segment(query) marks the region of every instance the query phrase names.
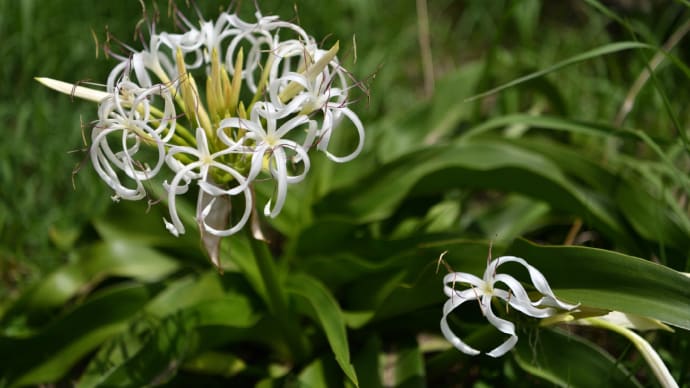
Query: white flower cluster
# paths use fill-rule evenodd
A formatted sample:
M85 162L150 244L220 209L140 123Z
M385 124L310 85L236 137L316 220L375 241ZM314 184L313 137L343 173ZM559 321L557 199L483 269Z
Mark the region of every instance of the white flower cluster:
M114 199L140 200L146 196L146 185L163 170L170 169L172 178L163 183L167 191L170 217L164 223L172 234L177 235L186 232L176 210L176 197L187 192L193 184L198 185L197 218L202 233L220 237L231 235L244 227L254 210L253 184L263 173L275 181L275 192L264 208L265 216L276 217L285 203L288 186L303 180L310 169L309 149L315 148L335 162L348 162L359 154L363 146L364 128L358 116L348 108L349 76L337 60L338 42L328 50L322 49L301 27L273 16L263 16L257 12L255 23L243 21L235 14L223 13L214 21L202 21L198 28L182 18L186 33L152 32L146 49L138 51L128 48L128 55L112 55L120 61L109 74L105 93L80 87L65 90L64 83L47 79L38 79L49 87L99 102L98 120L91 135L91 159L98 174L115 192ZM334 131L342 121L349 121L357 136L357 144L351 153L341 156L332 153L329 146ZM231 197L244 197L231 203L244 204L244 211L230 223ZM198 88L196 78L205 77L205 90Z

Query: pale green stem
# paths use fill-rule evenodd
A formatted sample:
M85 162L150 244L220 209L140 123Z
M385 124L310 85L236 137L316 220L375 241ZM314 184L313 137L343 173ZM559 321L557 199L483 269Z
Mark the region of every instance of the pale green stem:
M645 339L631 330L603 319L595 318L588 318L583 320L591 325L607 329L622 335L632 342L649 365L660 384L666 388L677 388L678 384L674 379L659 355Z

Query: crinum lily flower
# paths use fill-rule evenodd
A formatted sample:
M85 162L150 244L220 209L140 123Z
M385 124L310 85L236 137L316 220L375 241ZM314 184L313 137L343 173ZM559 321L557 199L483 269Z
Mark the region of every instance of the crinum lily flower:
M97 173L115 192L115 197L133 200L144 198L145 192L142 182L153 178L162 168L165 156L165 144L175 135L176 115L172 96L167 87L142 88L126 79L119 83L116 90L101 101L99 109L99 120L92 133L92 146L90 150L92 162ZM136 157L143 145L150 145L158 156L152 159L153 166ZM157 109L152 107L150 101L156 97L162 100L165 108L157 118L152 116L151 111ZM132 188L122 183L121 174L133 180L136 187Z
M440 325L443 335L456 348L464 353L471 355L478 355L480 351L469 346L453 333L448 323L448 317L457 308L468 301L477 300L482 312L489 322L501 332L510 336L501 344L486 354L493 357L500 357L513 348L518 340L514 323L496 316L492 308L492 300L495 298L503 301L513 308L529 316L537 318L545 318L553 316L560 310L574 310L579 305L567 304L557 299L543 274L534 267L528 264L524 259L512 256L501 256L489 262L482 278L468 273L458 272L452 272L444 276L444 292L450 299L443 305L443 314ZM522 284L510 275L497 273L499 265L509 262L518 263L527 269L534 288L543 296L539 300L532 301ZM463 290L456 290L456 286L463 283L469 284L470 288ZM507 289L498 288L503 284Z
M227 236L235 233L241 229L247 221L251 213L252 203L252 195L246 184L246 178L230 166L220 161L223 156L239 152L235 147L229 147L211 154L206 134L202 128L197 128L196 137L197 147L179 146L172 146L166 157L166 161L169 167L176 173L170 183L165 182L164 185L168 191L168 201L171 221L164 220L167 228L174 236L184 233L185 229L178 215L175 203L177 195L187 193L190 182L197 180L200 187L197 205L197 221L201 227L202 231L218 236ZM244 193L245 201L245 209L241 218L235 225L218 229L206 221L216 200L207 198L208 197L232 196ZM218 188L214 183L213 171L226 178L225 179L235 182L234 188L226 189ZM177 159L193 159L185 164ZM224 216L229 217L229 212L225 212Z
M276 60L272 62L269 79L269 94L271 103L283 111L290 112L294 111L311 116L310 129L304 143L304 148L310 148L316 141L318 150L323 152L334 162L343 163L353 160L363 149L364 127L356 114L347 107L348 89L348 81L346 73L339 63L335 55L339 48L339 42L328 50L321 49L313 42L303 42L295 40L280 42L275 49ZM333 130L342 122L345 117L354 125L358 140L354 151L344 156L336 156L328 150ZM290 68L290 60L295 57L299 59L298 69L305 69L299 72L285 70Z
M261 235L254 205L254 183L262 172L275 181L276 193L266 204L264 214L275 218L284 206L289 185L304 180L310 168L309 150L314 146L339 163L352 159L362 148L364 129L357 115L347 108L350 81L337 59L338 44L325 51L299 26L275 16L264 16L257 12L255 21L244 21L235 13L223 12L214 20L200 19L196 25L175 9L181 32L157 32L153 20L148 25L149 36L140 51L120 42L119 53L106 45L107 54L118 61L99 90L45 78L37 78L41 83L60 92L99 103L99 118L91 133L91 160L97 173L115 193L113 199L139 200L148 197L151 186L162 183L167 193L169 216L163 221L166 227L175 237L185 232L185 227L177 211L178 196L190 191L197 193L196 221L203 242L213 262L220 267L219 238L238 233L252 216L252 235L260 240ZM345 117L355 124L359 140L355 152L344 157L334 157L327 150L331 131Z
M264 167L265 162L271 175L276 181L276 196L275 201L269 200L264 209L264 214L275 218L280 212L285 202L288 184L300 182L304 179L310 167L310 161L306 150L294 140L290 140L287 136L290 132L294 131L308 122L308 118L303 115L293 117L278 126L279 113L272 104L257 101L251 114L251 120L245 120L237 118L229 118L220 122L219 138L231 147L235 145L223 129L235 129L246 132L241 140L248 145L242 147L245 153L251 155L251 167L247 177L248 182L254 181ZM303 166L301 172L296 175L288 174L289 152L293 154L295 162L299 161Z

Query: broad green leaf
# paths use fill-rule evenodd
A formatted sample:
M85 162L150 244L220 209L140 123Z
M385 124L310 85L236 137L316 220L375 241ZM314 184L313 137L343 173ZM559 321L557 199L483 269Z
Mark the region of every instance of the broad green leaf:
M307 309L307 311L319 324L325 333L336 360L345 374L354 384L358 386L358 382L356 373L350 361L350 353L344 318L337 302L328 290L314 278L307 275L299 274L295 274L288 279L287 286L289 292L300 299Z
M677 199L660 191L659 183L646 181L641 177L622 171L614 171L586 157L582 152L578 152L569 147L549 141L531 138L511 141L521 146L542 154L558 165L564 172L585 182L595 191L599 193L606 193L610 199L607 203L616 208L625 218L636 232L650 241L665 244L669 244L684 252L690 249L690 220L677 205Z
M626 370L619 361L610 356L602 349L580 337L558 330L550 330L546 329L530 334L534 337L531 341L527 338L520 338L514 352L515 358L519 366L529 373L540 377L556 385L564 387L580 387L585 388L601 386L619 386L638 387L642 386L631 372Z
M570 180L554 163L540 154L498 141L479 141L475 142L426 148L406 155L373 171L360 185L368 190L353 189L339 191L324 198L319 209L324 212L348 215L354 220L364 223L385 219L393 214L404 201L419 195L437 194L456 187L494 189L520 193L548 203L554 208L582 217L586 223L624 245L635 247L636 243L630 236L630 232L613 210L605 206L599 198Z
M630 140L639 140L638 132L632 130L617 128L607 124L591 122L585 122L558 117L523 114L519 113L499 116L488 120L459 134L459 141L466 141L473 137L495 130L518 124L533 128L542 128L570 132L570 133L596 137L600 138L613 137Z
M172 282L152 300L146 307L146 311L156 316L161 317L168 315L178 310L190 307L206 300L221 298L225 293L222 285L220 281L220 275L212 270L209 271L199 276L190 275Z
M612 197L612 203L620 209L635 230L647 239L673 245L684 251L688 249L690 232L690 221L669 193L654 193L660 189L658 182L646 182L638 176L619 170L614 170L586 158L585 154L574 149L554 142L549 142L531 137L507 141L540 154L557 164L565 173L575 176L589 184L596 191ZM688 187L689 183L686 175L675 166L655 140L642 131L615 128L604 124L583 122L553 117L522 115L509 115L490 120L464 133L461 142L475 135L497 128L516 123L521 123L530 127L566 131L572 133L605 138L613 136L641 142L649 146L660 160L661 166L665 167L666 176L682 187ZM635 159L636 167L641 168L647 162ZM655 202L660 203L662 207L648 205Z
M384 117L372 132L378 134L374 146L377 150L377 156L382 161L387 162L416 149L423 144L433 144L456 128L459 122L468 118L476 104L466 103L462 98L474 94L484 64L480 61L466 64L437 80L435 93L429 101L424 101L403 111L400 117Z
M206 327L223 327L227 329L248 328L254 325L258 319L246 298L238 296L230 296L222 298L207 300L168 315L158 322L153 321L143 333L132 333L128 335L143 336L144 340L139 342L127 341L126 337L121 338L122 346L113 346L101 356L99 362L92 362L84 377L80 382L79 387L110 386L141 386L165 382L175 374L179 366L187 360L206 350L200 330ZM125 348L128 343L130 348Z
M624 312L656 319L674 326L690 330L690 278L667 267L649 261L607 250L575 246L539 246L518 239L511 247L506 250L505 254L522 257L544 274L558 297L590 307Z
M55 381L61 377L73 367L75 363L102 343L108 338L125 329L127 323L144 305L149 299L152 291L149 287L138 285L128 285L105 290L95 295L72 311L56 319L35 335L24 338L14 338L0 337L0 374L10 386L36 384Z
M76 262L67 264L48 275L37 284L33 289L28 291L7 313L3 320L4 322L25 315L39 315L60 306L79 293L94 287L101 281L110 276L126 277L148 282L156 281L166 277L178 269L179 265L171 258L146 246L128 243L121 240L117 241L96 243L84 249Z
M487 205L487 209L474 216L477 222L482 228L485 236L492 236L498 242L509 242L529 231L533 230L546 223L545 219L551 208L545 203L541 201L537 201L518 195L508 195L504 200L497 204L491 203Z
M167 204L161 203L147 207L145 203L133 203L129 201L123 201L110 207L109 212L102 217L93 221L93 225L105 241L124 241L133 242L152 247L161 247L190 250L197 250L200 245L198 236L195 232L196 228L193 211L185 201L177 201L178 211L185 224L194 229L176 238L167 231L162 219L169 216L167 212ZM157 195L161 198L168 198L161 187L161 192L156 192L152 195Z

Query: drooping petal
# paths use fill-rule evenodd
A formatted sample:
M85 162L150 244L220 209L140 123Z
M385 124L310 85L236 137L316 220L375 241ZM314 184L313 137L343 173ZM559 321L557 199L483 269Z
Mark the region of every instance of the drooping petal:
M199 162L194 162L187 165L175 174L169 185L165 185L168 187L168 204L171 221L166 221L166 226L170 231L173 227L174 229L173 235L185 234L185 229L177 213L176 200L178 193L186 191L186 189L183 190L179 189L181 181L185 181L185 188L189 183L189 173L200 167L201 163Z
M443 335L455 348L464 353L470 355L476 355L480 353L480 351L471 347L461 340L450 328L447 319L454 309L466 302L473 299L455 298L457 299L450 299L446 301L443 307L443 315L440 324L441 331Z
M363 124L357 115L348 108L341 108L337 111L338 115L334 117L334 127L340 120L340 114L346 116L352 123L355 127L357 134L357 144L355 148L351 153L344 156L337 156L328 151L328 147L330 138L330 132L332 129L326 135L322 134L324 138L319 144L317 148L328 156L328 158L336 162L341 163L349 162L358 156L362 151L364 144L364 137L365 137Z
M220 258L220 249L221 237L215 234L208 232L205 225L209 225L213 228L220 229L225 229L228 223L231 212L231 203L230 198L223 196L215 196L208 194L208 190L200 189L197 201L197 220L202 244L211 261L221 273L222 269ZM207 207L213 207L213 211L209 213L203 214Z
M505 341L501 344L486 354L495 358L500 357L512 349L518 341L518 338L515 332L515 325L511 322L496 316L490 306L490 301L490 299L481 304L489 306L484 310L484 314L488 321L501 332L510 336Z
M275 204L271 210L272 199L267 203L264 210L265 215L274 218L280 213L285 202L287 194L287 189L288 181L287 177L286 160L285 154L282 148L273 149L272 158L273 163L269 163L269 168L273 177L276 179L276 189Z

